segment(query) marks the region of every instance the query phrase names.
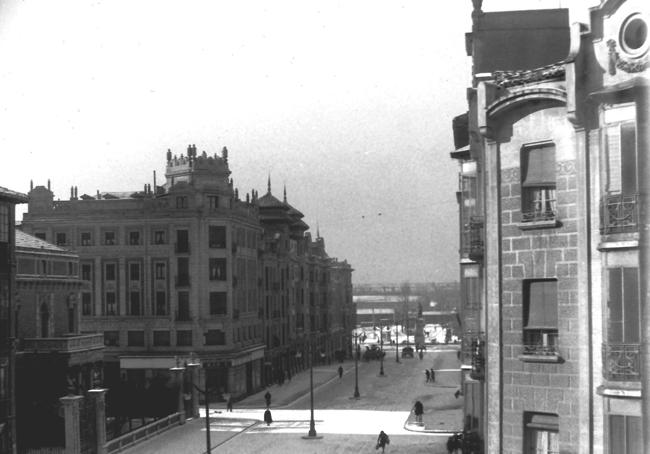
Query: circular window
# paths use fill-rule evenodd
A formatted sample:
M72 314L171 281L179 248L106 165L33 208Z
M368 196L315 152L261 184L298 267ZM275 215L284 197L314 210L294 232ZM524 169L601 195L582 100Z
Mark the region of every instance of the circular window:
M629 17L624 23L621 29L621 35L620 40L622 49L627 53L633 56L639 56L647 51L648 45L648 26L644 18L640 14L636 14Z

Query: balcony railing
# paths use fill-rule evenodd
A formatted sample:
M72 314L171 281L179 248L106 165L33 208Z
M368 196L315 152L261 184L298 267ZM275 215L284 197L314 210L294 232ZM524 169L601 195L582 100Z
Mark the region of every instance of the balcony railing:
M640 344L602 344L603 371L603 375L605 379L613 381L639 381L641 374L640 368L641 364L640 351Z
M178 287L186 287L190 286L190 279L189 275L183 274L176 276L175 281L175 286Z
M50 353L54 351L61 353L71 353L96 349L100 349L104 347L104 336L102 332L98 334L94 334L65 337L41 338L28 338L22 340L22 350L26 352L43 353Z
M558 335L557 331L543 330L525 330L524 335L523 355L542 356L555 356L559 355L558 344Z
M189 253L190 251L190 247L189 242L178 242L176 243L175 244L175 253Z
M522 212L522 222L532 222L553 221L556 219L557 215L554 210L535 210L533 211L528 211Z
M626 195L622 193L607 193L601 200L601 234L610 234L617 233L634 232L638 230L639 211L638 200L638 194Z
M462 348L461 352L463 364L467 364L472 366L470 377L476 380L484 380L485 360L485 337L483 332L468 331L464 334L462 342Z
M471 216L468 222L464 224L462 240L462 254L467 256L472 260L478 260L483 257L484 249L484 224L483 217L477 216Z

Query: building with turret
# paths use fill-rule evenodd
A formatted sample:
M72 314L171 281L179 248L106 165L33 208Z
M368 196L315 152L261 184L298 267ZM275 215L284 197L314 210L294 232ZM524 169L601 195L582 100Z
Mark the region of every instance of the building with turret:
M284 201L272 206L254 190L241 199L230 177L227 148L220 155L197 152L196 146L190 144L186 154L175 155L168 151L164 184L145 184L141 191L78 196L77 189L71 188L70 200L55 201L50 185L32 187L29 193L29 208L22 221L25 232L78 252L81 280L81 326L83 331L103 333L106 347L104 362L104 386L110 388L126 382L144 387L161 377L167 377L169 368L200 361L199 386L237 397L251 393L274 379L268 375L269 350L285 355L295 349L296 331L294 293L289 294L289 280L300 276L289 272L288 257L295 255L297 244L305 245L307 225L299 219L303 216ZM303 246L304 257L311 256L308 248Z

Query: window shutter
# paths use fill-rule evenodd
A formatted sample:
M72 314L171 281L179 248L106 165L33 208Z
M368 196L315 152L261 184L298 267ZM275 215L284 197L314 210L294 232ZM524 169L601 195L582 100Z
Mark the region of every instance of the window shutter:
M640 311L638 281L638 268L623 268L623 295L624 313L623 322L624 330L623 343L638 343L640 340Z
M609 294L608 306L609 312L608 317L609 321L608 340L611 343L618 343L622 341L622 324L623 318L622 293L623 282L621 268L608 269L608 280Z
M557 281L553 280L546 281L536 281L530 282L529 290L528 311L528 317L525 329L557 329Z
M621 161L620 165L621 179L621 189L624 194L631 195L637 193L637 174L636 151L636 134L634 122L628 122L621 125Z
M555 146L544 146L542 147L532 148L524 151L525 164L522 169L524 174L522 176L522 187L555 186L556 182L555 175Z

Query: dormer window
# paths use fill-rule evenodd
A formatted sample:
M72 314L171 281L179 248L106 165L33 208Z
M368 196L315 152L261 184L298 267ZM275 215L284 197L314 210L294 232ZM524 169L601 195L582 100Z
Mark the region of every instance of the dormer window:
M176 198L176 208L183 209L188 208L188 200L187 196L179 196L177 197Z

